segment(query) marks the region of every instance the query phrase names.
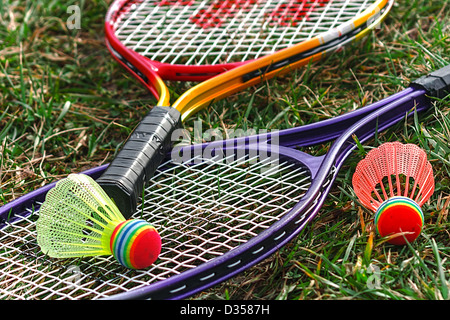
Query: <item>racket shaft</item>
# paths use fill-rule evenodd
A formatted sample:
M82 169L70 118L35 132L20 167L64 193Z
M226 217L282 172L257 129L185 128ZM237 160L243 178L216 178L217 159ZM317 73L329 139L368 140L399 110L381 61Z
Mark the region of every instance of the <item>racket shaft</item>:
M105 172L97 181L106 192L115 202L121 211L125 218L129 218L136 209L138 198L141 196L144 185L153 175L158 166L163 159L167 151L171 146L171 138L172 132L180 126L181 122L180 114L176 109L168 107L154 107L136 128L130 136L117 156L112 162Z

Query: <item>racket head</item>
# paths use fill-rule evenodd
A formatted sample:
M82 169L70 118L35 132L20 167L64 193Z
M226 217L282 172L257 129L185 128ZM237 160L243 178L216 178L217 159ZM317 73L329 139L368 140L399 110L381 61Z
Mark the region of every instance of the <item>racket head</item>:
M281 2L272 0L239 1L171 1L130 0L113 2L108 11L105 23L106 42L113 56L142 82L161 101L157 104L167 106L167 90L160 79L186 81L203 81L248 62L258 60L267 55L272 59L254 65L251 69L243 70L241 75L258 69L277 60L281 60L330 42L365 24L377 19L382 9L393 4L391 0L315 1L307 0L285 1ZM223 22L214 24L204 23L207 15ZM289 48L295 48L280 55L273 55ZM202 19L195 19L199 15L203 15Z

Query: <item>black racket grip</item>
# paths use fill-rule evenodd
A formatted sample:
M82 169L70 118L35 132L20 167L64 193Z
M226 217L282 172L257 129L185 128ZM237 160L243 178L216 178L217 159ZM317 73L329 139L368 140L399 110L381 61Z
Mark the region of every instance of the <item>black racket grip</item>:
M138 200L141 197L144 186L154 174L159 165L162 161L171 145L171 138L173 131L180 127L181 123L181 115L179 111L174 108L168 107L154 107L135 129L117 155L100 178L96 180L97 182L114 201L123 215L127 219L135 212Z
M442 99L450 93L450 65L447 66L435 71L412 82L410 86L421 89L425 89L430 95L430 96L435 97L439 99Z

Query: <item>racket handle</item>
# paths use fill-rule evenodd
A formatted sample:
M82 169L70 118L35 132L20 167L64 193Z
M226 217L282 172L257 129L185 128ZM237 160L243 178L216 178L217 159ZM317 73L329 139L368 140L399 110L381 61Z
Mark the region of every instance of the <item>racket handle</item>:
M179 111L174 108L168 107L154 107L135 129L122 148L101 177L97 179L97 182L114 201L123 215L127 219L135 212L138 200L142 193L144 186L152 176L164 158L171 145L171 138L173 131L181 126L181 115Z

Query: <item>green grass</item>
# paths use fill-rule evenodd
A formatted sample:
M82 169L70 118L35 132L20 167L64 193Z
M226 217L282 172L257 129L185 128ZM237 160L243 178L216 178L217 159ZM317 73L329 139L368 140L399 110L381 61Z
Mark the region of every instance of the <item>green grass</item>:
M450 207L450 100L436 101L436 108L384 132L355 152L342 169L332 191L319 215L296 239L270 258L232 279L193 297L200 299L448 299L450 240L448 215ZM133 128L156 101L110 57L103 41L104 16L110 1L7 1L0 3L0 204L4 204L43 185L61 178L72 172L77 172L109 162ZM448 63L450 59L450 7L446 0L399 0L381 28L362 41L331 57L284 77L272 80L215 104L186 123L186 128L192 128L194 120L200 119L204 128L238 128L281 129L313 122L341 114L388 96L406 87L409 82ZM424 207L426 222L425 229L419 239L410 246L396 247L388 244L374 233L371 214L359 206L351 188L351 178L357 163L367 151L384 141L414 142L426 150L435 170L436 190L432 198ZM82 14L80 30L68 30L65 23L69 15L65 9L72 4L80 5ZM170 83L175 93L183 92L187 84ZM325 152L316 148L317 153Z

